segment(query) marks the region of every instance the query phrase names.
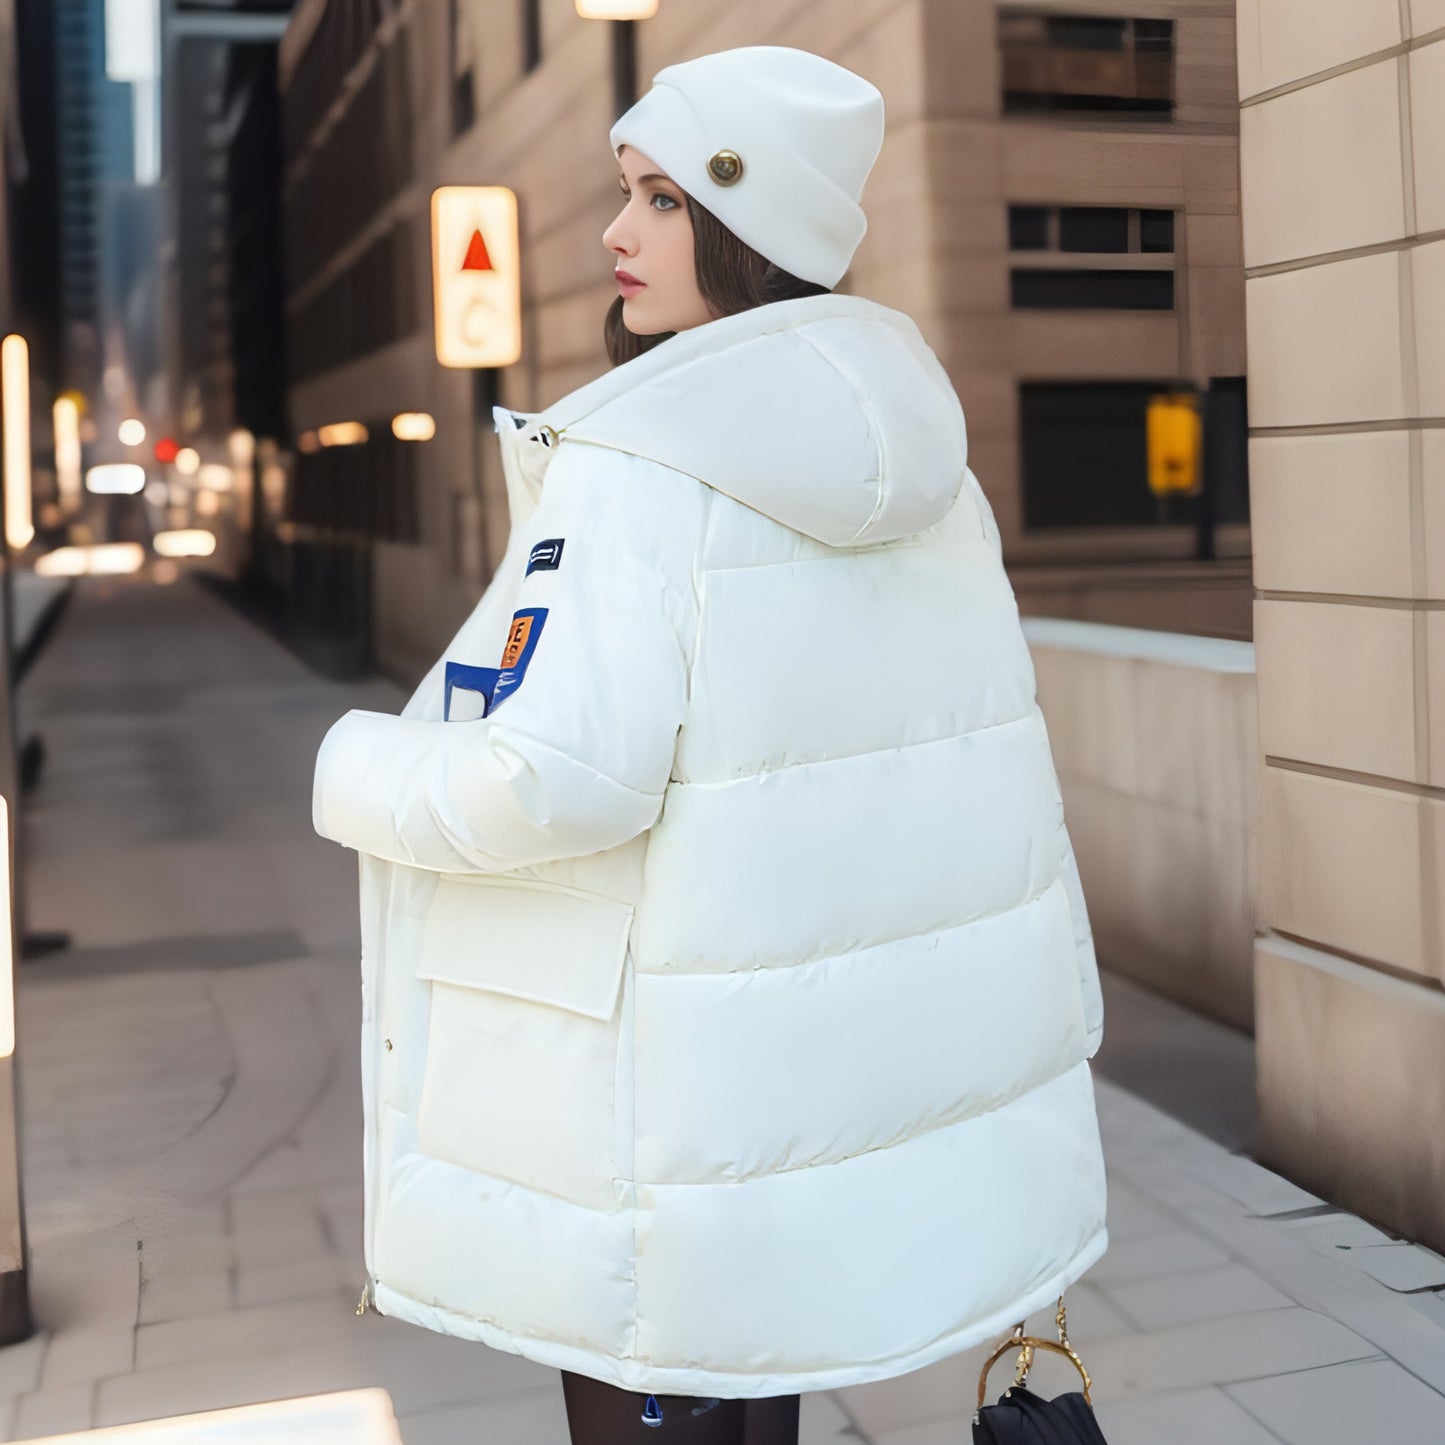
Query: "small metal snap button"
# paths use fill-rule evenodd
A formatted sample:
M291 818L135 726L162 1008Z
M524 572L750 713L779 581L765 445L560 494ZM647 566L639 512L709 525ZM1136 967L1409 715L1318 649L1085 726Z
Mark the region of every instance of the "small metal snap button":
M732 186L742 177L744 166L741 158L736 152L729 149L723 149L715 153L708 161L707 167L711 180L722 186Z

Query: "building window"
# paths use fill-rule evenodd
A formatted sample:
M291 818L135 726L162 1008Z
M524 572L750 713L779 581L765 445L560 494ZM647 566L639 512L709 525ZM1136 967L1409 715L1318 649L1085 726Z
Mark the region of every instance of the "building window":
M1016 309L1130 309L1169 310L1174 308L1174 273L1167 271L1014 268L1011 272L1011 305Z
M1113 254L1173 253L1174 212L1107 207L1015 205L1009 207L1010 249L1016 253ZM1172 309L1174 305L1174 273L1171 267L1148 268L1063 266L1040 262L1013 266L1011 273L1011 301L1016 309Z
M522 0L522 29L523 67L524 73L530 73L540 65L542 58L542 25L540 0Z
M1020 448L1025 529L1194 525L1199 521L1200 496L1178 495L1162 505L1148 486L1146 413L1150 397L1175 389L1175 381L1032 382L1019 384ZM1212 516L1219 523L1248 522L1247 419L1242 378L1213 378L1204 399L1204 470Z
M464 0L448 0L450 66L451 82L450 100L452 137L457 137L472 127L476 117L476 106L472 30Z
M1050 14L1038 11L1006 9L998 11L998 36L1002 60L1003 88L1002 104L1004 113L1105 111L1165 119L1172 115L1174 87L1174 24L1173 20Z

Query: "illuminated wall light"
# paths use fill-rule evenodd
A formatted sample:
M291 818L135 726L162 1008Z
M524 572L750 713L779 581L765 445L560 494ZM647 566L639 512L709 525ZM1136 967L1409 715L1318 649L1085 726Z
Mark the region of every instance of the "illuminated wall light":
M447 367L505 367L519 360L521 353L520 251L517 196L510 188L494 186L443 186L432 193L432 247L436 356Z
M576 0L576 12L582 19L611 20L643 20L654 17L658 8L658 0Z
M131 542L60 547L35 559L35 572L43 576L121 575L137 572L145 562L145 553L140 544Z
M0 345L0 402L3 406L3 460L5 483L5 535L10 547L21 551L33 538L31 482L29 359L28 344L22 336L11 334Z
M139 418L127 418L120 423L117 433L119 441L125 446L138 446L144 443L147 434L144 423Z
M215 552L217 543L213 533L203 528L157 532L153 539L153 547L157 554L164 557L199 557L210 556Z
M343 421L319 427L316 432L318 441L322 447L353 445L364 443L368 440L369 432L365 425L356 421Z
M228 439L229 454L234 465L238 467L250 466L255 455L256 439L253 433L243 427L230 432Z
M134 573L144 565L145 559L144 549L137 543L109 543L94 545L90 550L90 571L92 575L118 575Z
M91 467L86 473L85 481L88 491L98 494L135 494L141 492L146 483L146 473L142 466L132 463L106 463Z
M430 414L423 412L405 412L395 416L392 421L392 433L398 440L422 442L432 439L435 435L436 427L434 418Z
M197 493L194 502L196 514L203 517L213 517L219 514L220 508L220 497L215 491L203 490Z
M233 484L233 473L231 468L223 464L205 463L200 466L197 476L198 483L204 489L214 492L229 491Z
M77 509L81 505L83 488L79 406L72 395L62 395L56 399L53 408L54 445L58 492L61 504L68 512Z
M201 464L199 455L194 448L184 447L177 452L174 462L177 471L186 476L193 476L198 472Z
M315 430L308 430L301 433L297 439L297 448L300 453L311 454L319 450L320 444L317 434Z
M88 570L87 548L80 546L70 546L55 549L36 558L34 568L36 575L54 577L85 575Z

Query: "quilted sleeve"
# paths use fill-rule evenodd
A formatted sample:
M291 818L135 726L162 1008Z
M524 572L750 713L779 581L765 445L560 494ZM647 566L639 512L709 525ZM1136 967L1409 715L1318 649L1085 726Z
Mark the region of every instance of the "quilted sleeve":
M654 824L659 813L686 704L695 618L692 576L705 508L702 484L653 462L568 441L552 461L540 503L524 528L525 571L515 589L512 616L498 658L447 659L454 680L448 721L350 711L329 730L318 755L313 794L315 831L351 849L403 864L446 872L497 872L616 847Z

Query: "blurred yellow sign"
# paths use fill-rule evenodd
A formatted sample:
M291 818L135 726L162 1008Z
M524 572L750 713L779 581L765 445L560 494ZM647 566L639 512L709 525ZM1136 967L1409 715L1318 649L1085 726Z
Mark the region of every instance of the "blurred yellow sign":
M1147 409L1148 485L1156 495L1198 492L1201 483L1202 423L1197 395L1185 392L1160 394L1150 399Z
M517 195L509 188L493 186L445 186L432 192L432 235L436 354L442 366L475 368L508 366L519 359L521 352L521 314Z

